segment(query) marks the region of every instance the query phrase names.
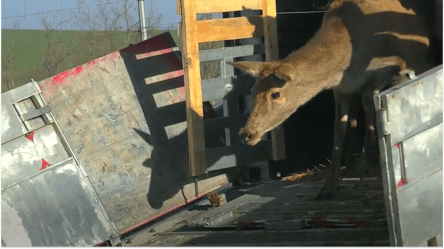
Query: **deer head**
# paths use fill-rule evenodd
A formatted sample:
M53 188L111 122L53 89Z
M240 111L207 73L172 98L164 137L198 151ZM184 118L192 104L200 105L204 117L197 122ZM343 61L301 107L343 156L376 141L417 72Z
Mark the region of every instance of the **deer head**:
M301 96L298 96L302 89L302 85L298 84L298 78L295 74L296 70L294 65L281 61L275 61L271 62L229 62L227 63L239 69L256 78L256 81L251 91L254 99L254 107L248 119L246 126L242 128L239 133L242 142L249 145L256 145L265 133L273 129L286 120L303 102Z

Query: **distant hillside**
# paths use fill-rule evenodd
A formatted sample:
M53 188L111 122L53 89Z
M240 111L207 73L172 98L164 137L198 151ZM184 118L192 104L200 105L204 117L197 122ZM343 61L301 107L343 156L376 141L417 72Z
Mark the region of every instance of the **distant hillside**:
M99 32L71 31L54 31L49 34L44 30L2 30L2 92L24 84L29 82L32 78L37 81L44 79L71 68L125 47L132 43L137 43L139 38L138 33L115 32L111 33ZM51 71L48 66L55 66L48 62L60 60L63 59L53 74L49 75ZM179 40L176 29L170 32L175 42L179 45ZM158 30L153 32L153 36L167 31Z

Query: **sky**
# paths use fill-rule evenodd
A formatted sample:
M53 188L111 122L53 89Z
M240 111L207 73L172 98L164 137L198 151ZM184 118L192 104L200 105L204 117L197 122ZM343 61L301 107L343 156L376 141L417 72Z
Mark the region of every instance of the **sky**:
M57 11L62 10L59 14L68 15L78 7L76 0L1 0L1 25L2 29L13 29L16 24L18 25L19 29L43 29L41 22L42 14L38 13L53 11L44 15L53 16ZM156 14L161 14L163 17L160 24L161 28L173 25L176 29L180 18L176 12L175 0L145 0L145 12L148 13L150 5L148 1L154 1L155 10ZM107 2L111 3L118 2L122 2L122 0L80 0L84 2L84 6L94 6L86 8L96 12L98 7L93 5L103 4ZM138 20L138 16L137 7L131 14L135 20ZM137 0L129 0L132 2L137 6ZM19 17L25 15L27 17Z

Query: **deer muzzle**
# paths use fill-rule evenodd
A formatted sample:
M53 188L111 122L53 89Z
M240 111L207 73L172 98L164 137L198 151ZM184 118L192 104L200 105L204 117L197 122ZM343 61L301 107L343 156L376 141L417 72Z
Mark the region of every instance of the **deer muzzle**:
M248 144L248 143L251 139L252 135L249 133L244 131L244 132L239 134L241 140L243 144Z

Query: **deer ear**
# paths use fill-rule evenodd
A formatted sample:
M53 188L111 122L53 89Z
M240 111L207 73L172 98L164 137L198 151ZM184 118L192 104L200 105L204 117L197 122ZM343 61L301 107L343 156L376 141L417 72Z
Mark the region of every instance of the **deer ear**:
M275 69L274 73L276 77L282 80L287 81L291 81L295 78L294 75L294 68L290 64L287 63L283 64Z
M246 61L244 62L227 62L227 64L239 69L254 77L258 77L261 71L263 70L267 63L266 62L262 62Z

